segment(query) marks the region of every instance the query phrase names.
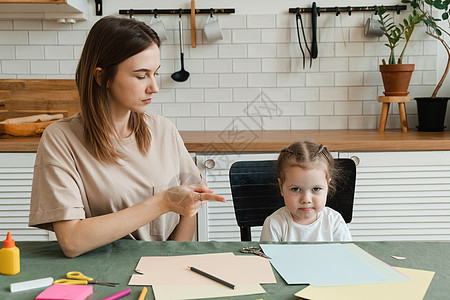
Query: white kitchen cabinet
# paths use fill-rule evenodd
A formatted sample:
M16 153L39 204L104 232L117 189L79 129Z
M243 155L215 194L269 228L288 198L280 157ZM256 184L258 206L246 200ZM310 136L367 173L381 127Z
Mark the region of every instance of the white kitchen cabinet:
M360 160L357 170L357 177L353 221L348 225L355 241L378 240L450 240L450 151L430 151L410 152L378 152L338 153L339 157L348 157L357 156ZM278 153L232 153L196 154L196 161L209 186L227 199L227 203L207 202L201 209L198 216L198 240L203 241L213 240L224 241L240 241L239 229L236 223L229 182L228 171L233 162L239 160L256 160L277 159ZM11 231L15 240L55 240L54 234L47 231L28 227L29 206L35 153L0 153L0 236L6 236L7 231ZM254 228L252 232L253 240L259 240L260 228ZM216 165L209 170L205 165L211 166L213 161Z
M357 176L353 219L349 227L355 241L404 240L450 240L450 151L432 151L412 152L376 152L354 153L340 153L340 157L358 156L361 161L357 168Z
M228 173L232 163L239 160L265 160L276 159L279 153L230 154L222 153L208 155L203 155L198 153L196 156L197 165L202 173L207 182L208 187L214 189L214 192L225 197L227 201L226 203L211 201L204 204L198 214L198 241L208 241L212 240L221 241L240 241L240 230L236 222L229 181L229 177ZM252 231L252 240L259 240L260 232L261 228L254 227Z
M450 151L432 151L414 152L407 152L380 152L338 153L339 158L357 156L360 162L357 168L357 177L353 221L348 225L355 241L396 240L450 240ZM226 197L227 203L210 202L204 205L198 216L198 236L200 241L216 240L221 241L235 241L240 240L239 228L236 223L228 176L228 170L233 162L239 160L253 160L276 159L279 153L255 154L223 154L213 155L197 155L197 164L205 177L209 187L213 188L217 193ZM260 228L253 228L252 233L252 240L259 240ZM206 162L215 161L215 167L210 169L204 167Z
M9 230L16 241L46 241L55 239L54 234L45 230L28 227L29 211L34 161L35 161L35 153L0 153L0 236L2 240L6 235Z

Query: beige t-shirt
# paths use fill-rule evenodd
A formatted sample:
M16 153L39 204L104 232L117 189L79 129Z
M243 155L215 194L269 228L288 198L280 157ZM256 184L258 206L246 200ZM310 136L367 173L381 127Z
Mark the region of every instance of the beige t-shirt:
M201 183L201 174L187 151L177 130L169 120L159 115L145 115L152 136L151 147L146 156L139 152L134 135L121 140L120 152L125 154L125 160L120 159L118 164L102 164L92 155L83 138L83 125L80 113L52 124L44 132L39 145L35 163L31 197L29 225L44 229L53 230L52 222L64 220L77 220L116 212L140 202L159 192L180 184ZM145 240L167 240L179 221L179 214L170 212L161 216L130 234L129 238Z

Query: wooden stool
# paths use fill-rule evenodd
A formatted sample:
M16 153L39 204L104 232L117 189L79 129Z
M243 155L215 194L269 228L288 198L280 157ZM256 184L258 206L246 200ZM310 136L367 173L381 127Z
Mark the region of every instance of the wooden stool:
M410 102L411 100L410 96L378 96L378 102L382 102L382 107L379 126L378 131L380 132L384 132L387 120L388 112L391 103L398 103L399 108L399 112L401 124L401 132L407 132L407 127L408 129L406 114L405 106L405 102Z

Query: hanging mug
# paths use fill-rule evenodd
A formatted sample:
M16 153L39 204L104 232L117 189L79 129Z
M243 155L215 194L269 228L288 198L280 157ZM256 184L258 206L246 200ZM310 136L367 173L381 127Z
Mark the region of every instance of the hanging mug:
M213 42L224 39L223 38L223 37L221 29L218 18L212 15L209 15L207 19L203 29L206 38L208 42Z
M373 36L380 37L383 35L383 31L381 28L381 24L378 18L378 15L372 14L366 21L364 28L364 35L367 36Z
M153 16L150 22L150 26L157 34L161 42L167 40L167 35L166 30L164 24L160 18L156 15L157 16Z

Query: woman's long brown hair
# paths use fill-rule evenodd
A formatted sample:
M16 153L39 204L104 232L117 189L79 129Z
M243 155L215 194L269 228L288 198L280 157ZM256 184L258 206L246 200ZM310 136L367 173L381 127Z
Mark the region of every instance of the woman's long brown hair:
M84 124L84 137L87 145L92 149L93 155L103 162L108 163L117 163L117 158L123 158L122 154L116 149L114 141L119 139L112 120L109 101L107 95L107 82L113 80L117 72L118 65L126 59L143 51L153 44L160 46L160 40L156 33L144 23L133 19L108 16L101 19L95 23L88 35L76 71L76 83L79 91L81 111ZM147 126L144 113L131 112L128 125L134 134L140 152L144 154L149 151L151 140L151 134ZM95 75L96 67L102 68L101 84L96 82Z

